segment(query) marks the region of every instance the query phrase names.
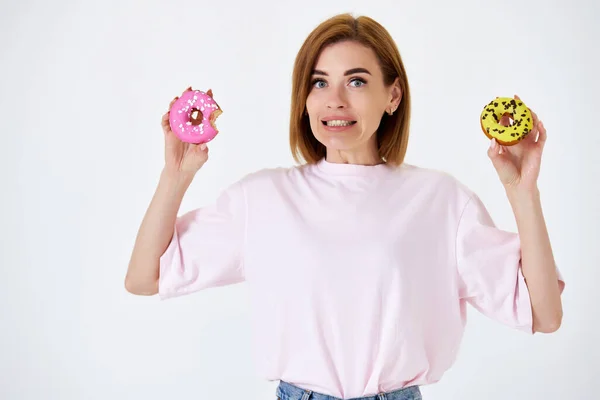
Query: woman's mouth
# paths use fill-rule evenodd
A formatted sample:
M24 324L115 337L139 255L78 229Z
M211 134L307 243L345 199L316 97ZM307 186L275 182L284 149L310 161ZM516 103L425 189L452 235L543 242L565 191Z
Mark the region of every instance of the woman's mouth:
M347 120L330 120L326 121L322 121L324 130L333 133L344 132L353 128L357 121Z
M354 125L357 121L341 120L330 120L328 121L322 121L323 125L327 126L328 127L346 127Z

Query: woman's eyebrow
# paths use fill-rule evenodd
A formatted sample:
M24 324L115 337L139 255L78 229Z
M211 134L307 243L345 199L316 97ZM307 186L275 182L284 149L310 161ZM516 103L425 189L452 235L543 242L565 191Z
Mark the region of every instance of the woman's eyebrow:
M353 75L351 74L360 73L365 73L371 75L371 74L367 69L363 68L354 68L347 70L344 74L344 76ZM312 71L312 75L320 75L327 76L329 75L325 72L320 70L314 70Z

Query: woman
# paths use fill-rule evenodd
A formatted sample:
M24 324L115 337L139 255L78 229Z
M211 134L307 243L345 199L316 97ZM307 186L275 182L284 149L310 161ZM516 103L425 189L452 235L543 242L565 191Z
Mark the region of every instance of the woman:
M294 158L305 162L291 168L266 169L248 175L228 187L212 206L196 209L176 218L181 201L195 174L209 158L207 146L182 144L170 131L167 113L163 118L166 143L166 163L156 192L140 228L126 276L126 290L139 295L159 294L164 299L209 288L246 281L250 284L258 370L267 379L280 381L276 395L283 400L384 399L421 399L420 386L438 381L455 359L465 325L467 302L492 319L525 332L554 332L560 325L562 316L561 295L564 285L553 258L536 185L546 131L535 114L535 130L516 146L503 148L493 141L488 152L516 216L519 234L496 229L480 198L450 175L404 163L410 121L410 95L405 70L397 48L386 30L370 18L340 15L323 22L309 36L298 53L293 73L290 142Z

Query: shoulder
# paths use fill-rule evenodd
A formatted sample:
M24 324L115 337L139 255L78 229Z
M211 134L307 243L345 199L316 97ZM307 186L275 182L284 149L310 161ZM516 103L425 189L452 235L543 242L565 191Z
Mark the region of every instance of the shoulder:
M416 192L428 192L436 197L443 198L449 202L454 202L458 205L465 205L475 194L473 190L451 173L438 169L427 167L419 166L412 164L404 163L398 167L395 174L399 179L403 180L410 189Z
M248 173L238 180L237 184L246 190L263 189L267 187L280 184L283 182L296 179L300 176L304 174L307 166L301 165L302 166L278 167L262 168Z

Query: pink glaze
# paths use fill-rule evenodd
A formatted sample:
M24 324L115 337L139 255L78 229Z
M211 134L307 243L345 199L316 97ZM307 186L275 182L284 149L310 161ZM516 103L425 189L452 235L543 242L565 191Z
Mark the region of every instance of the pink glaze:
M176 136L184 142L197 144L200 143L206 143L214 139L218 132L210 123L211 116L215 110L220 110L220 108L213 98L203 91L195 90L188 90L182 94L180 98L174 103L170 110L169 119L171 129ZM204 116L201 125L192 125L191 119L191 115L194 109L200 110Z

